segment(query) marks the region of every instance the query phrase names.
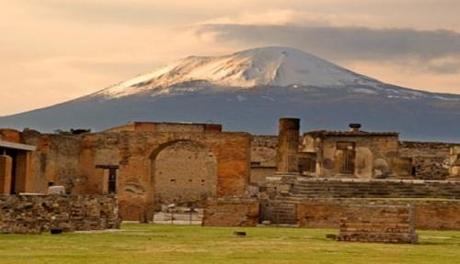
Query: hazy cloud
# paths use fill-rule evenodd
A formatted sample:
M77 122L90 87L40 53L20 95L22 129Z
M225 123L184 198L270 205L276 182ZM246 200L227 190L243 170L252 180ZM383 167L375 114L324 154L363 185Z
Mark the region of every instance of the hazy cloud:
M393 60L419 63L423 62L427 64L419 67L427 70L431 70L441 73L452 73L460 71L460 34L454 31L442 30L435 31L407 29L380 29L360 27L333 27L325 26L309 27L294 25L264 25L209 24L200 26L196 33L200 36L211 36L218 42L232 42L255 45L276 45L296 47L329 59L343 61L352 60Z

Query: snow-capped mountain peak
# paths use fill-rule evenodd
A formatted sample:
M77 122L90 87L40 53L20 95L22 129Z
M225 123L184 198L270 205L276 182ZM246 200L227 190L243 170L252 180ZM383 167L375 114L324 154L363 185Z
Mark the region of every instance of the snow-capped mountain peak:
M113 97L121 97L149 90L161 90L176 84L192 81L205 81L220 88L249 88L262 85L279 86L300 85L326 87L360 83L376 82L374 80L352 72L312 55L296 49L283 47L267 47L247 50L228 55L212 57L196 56L187 57L172 64L147 74L139 76L103 90L97 94Z
M354 122L364 123L369 130L399 131L404 139L451 140L460 141L460 125L458 121L460 114L460 95L430 93L387 84L350 71L314 56L296 49L276 47L247 50L224 56L212 57L187 57L168 66L107 88L97 93L45 108L0 118L0 126L21 129L29 127L46 131L52 131L56 129L87 128L102 130L128 122L148 120L174 122L213 122L223 124L226 130L247 131L258 134L269 134L275 132L274 123L281 116L294 116L304 120L303 131L320 129L342 129L347 123Z

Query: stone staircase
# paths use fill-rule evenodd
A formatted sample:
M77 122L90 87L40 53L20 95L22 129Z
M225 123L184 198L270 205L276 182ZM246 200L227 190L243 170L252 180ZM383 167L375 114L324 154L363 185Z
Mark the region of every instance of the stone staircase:
M435 198L456 199L460 198L460 182L436 181L410 180L372 180L340 179L334 180L308 179L297 181L291 185L290 194L294 196L308 198L363 198Z
M266 192L266 200L261 203L261 223L268 221L274 225L282 225L293 226L300 224L297 209L299 204L303 204L310 199L334 199L341 198L345 199L376 198L391 198L452 199L460 199L460 181L437 181L417 180L395 179L361 179L339 178L333 179L296 177L294 176L283 176L281 177L273 177L267 184L265 188Z

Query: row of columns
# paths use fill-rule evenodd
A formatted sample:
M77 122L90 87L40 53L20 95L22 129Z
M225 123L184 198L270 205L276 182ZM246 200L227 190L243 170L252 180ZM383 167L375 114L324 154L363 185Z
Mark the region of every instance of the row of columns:
M33 182L30 178L30 160L31 156L29 152L24 151L17 154L14 163L12 157L4 153L0 155L0 194L6 194L26 192L30 192L33 188ZM14 172L15 175L13 175L13 170ZM14 187L14 190L11 188Z

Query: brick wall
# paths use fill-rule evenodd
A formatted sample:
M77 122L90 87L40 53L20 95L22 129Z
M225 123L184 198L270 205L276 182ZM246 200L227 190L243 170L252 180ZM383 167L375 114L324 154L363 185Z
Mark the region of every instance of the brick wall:
M156 187L156 177L157 173L155 163L164 172L173 171L177 169L192 171L177 181L189 180L200 186L209 184L210 188L203 188L207 192L214 193L219 197L244 195L249 182L250 166L250 135L246 133L223 132L217 134L211 126L212 131L200 133L194 132L167 132L163 133L143 132L99 133L69 136L65 135L50 135L30 132L23 134L25 144L37 145L37 150L32 155L32 173L35 177L26 179L36 187L27 192L46 192L48 181L52 181L57 185L64 185L68 194L104 194L108 183L108 172L99 166L114 166L118 167L116 174L116 187L120 208L120 213L124 220L152 219L153 215L155 191L163 186ZM169 146L187 145L187 143L198 145L213 157L203 157L204 151L195 152L190 156L166 156L171 153ZM215 159L215 163L209 166L192 162L193 160L202 159ZM186 199L189 192L183 192L186 183L175 189L176 193L181 193ZM198 176L204 170L209 170L205 175L213 175L204 179ZM160 162L156 163L156 156L160 156ZM200 166L200 171L196 171L196 166ZM184 158L188 160L191 156L190 162L185 162ZM197 200L195 194L191 201Z
M225 199L221 199L208 201L208 205L206 207L204 211L203 222L203 226L256 226L259 221L259 204L258 200L251 199L227 198Z
M460 200L427 199L359 199L309 198L296 201L297 211L297 220L300 227L317 228L339 228L340 220L347 212L348 208L361 205L374 205L397 206L410 204L415 206L415 225L417 229L432 230L460 230Z
M192 142L185 141L181 141L170 145L161 151L156 158L154 166L155 168L155 204L159 207L163 204L168 204L175 203L176 205L191 202L198 202L206 199L206 197L215 197L216 193L217 179L217 162L213 153L203 146Z
M77 231L92 230L115 229L120 228L120 219L118 215L118 209L117 200L114 196L94 195L76 196L44 195L37 196L33 195L29 196L12 196L0 196L0 232L5 233L37 233L49 231L52 228L60 228L66 231Z
M417 243L417 236L415 232L415 211L413 206L409 205L388 205L370 204L368 205L357 205L348 207L345 213L340 220L338 241L365 242L401 243Z

